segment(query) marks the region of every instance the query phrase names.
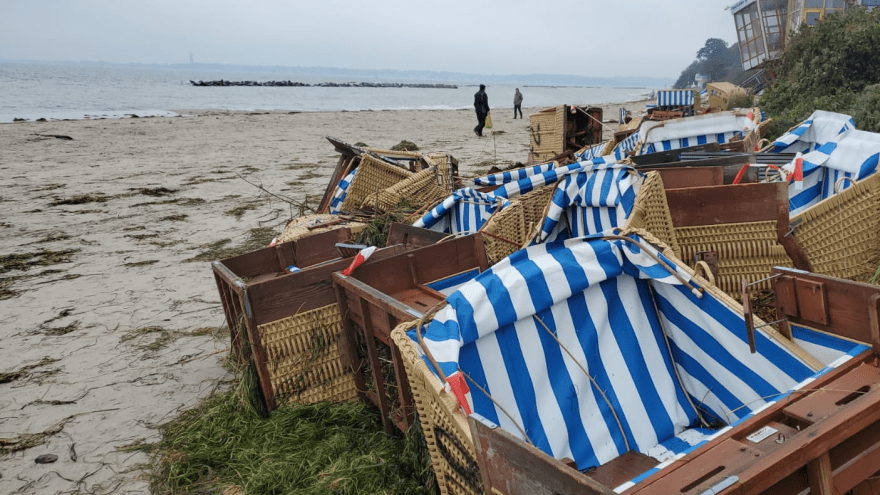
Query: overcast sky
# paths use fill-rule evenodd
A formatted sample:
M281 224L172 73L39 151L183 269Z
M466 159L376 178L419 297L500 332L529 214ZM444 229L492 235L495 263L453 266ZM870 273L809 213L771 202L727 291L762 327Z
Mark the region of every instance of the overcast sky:
M430 2L411 0L0 0L0 60L97 61L128 63L187 63L191 52L197 63L334 67L370 69L429 70L499 75L549 73L595 76L640 76L676 78L692 60L708 38L719 38L731 44L737 40L731 13L724 9L736 0L505 0L442 0Z

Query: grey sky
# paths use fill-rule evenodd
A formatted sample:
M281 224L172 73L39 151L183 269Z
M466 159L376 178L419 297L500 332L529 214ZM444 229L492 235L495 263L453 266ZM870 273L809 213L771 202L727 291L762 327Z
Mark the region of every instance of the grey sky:
M375 69L430 70L505 75L509 74L554 73L593 76L643 76L676 78L710 37L720 38L730 44L736 41L733 18L726 9L734 0L540 0L530 1L446 0L431 2L412 0L322 0L0 0L0 59L127 62L142 63L186 63L191 52L197 62L256 65L312 66Z

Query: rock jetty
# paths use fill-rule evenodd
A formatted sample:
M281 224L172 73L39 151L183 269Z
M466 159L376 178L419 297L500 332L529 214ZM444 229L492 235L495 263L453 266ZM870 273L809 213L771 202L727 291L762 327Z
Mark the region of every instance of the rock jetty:
M206 87L225 86L270 86L293 87L353 87L376 88L416 88L439 89L457 89L457 85L443 84L405 83L384 83L356 82L340 83L328 82L313 84L291 81L227 81L222 79L213 81L189 81L194 86Z

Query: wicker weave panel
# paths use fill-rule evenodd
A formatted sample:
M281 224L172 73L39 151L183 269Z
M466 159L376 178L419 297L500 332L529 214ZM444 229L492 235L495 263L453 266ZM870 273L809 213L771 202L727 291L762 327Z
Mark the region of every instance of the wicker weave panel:
M453 183L450 164L448 160L436 160L436 164L414 174L410 177L395 184L385 189L378 194L378 204L376 195L370 195L365 199L364 204L379 210L389 210L402 201L417 205L432 204L442 200L452 193Z
M344 227L349 227L354 235L365 228L366 224L360 222L348 221L340 223L336 223L340 218L339 216L330 214L316 214L297 217L285 226L284 230L278 237L278 242L280 243L293 241L320 233ZM333 222L332 224L325 227L315 227L316 225Z
M400 351L415 405L431 459L432 466L442 495L478 495L483 492L474 488L472 480L468 480L455 469L447 456L460 466L475 466L476 451L465 416L460 411L458 403L454 396L445 392L439 380L429 369L417 352L415 345L404 332L416 327L417 321L400 324L391 333L391 337ZM474 475L479 480L479 471Z
M377 194L383 190L394 185L403 180L410 178L413 174L408 170L384 162L370 155L362 155L360 165L346 192L346 197L341 206L342 211L357 209L363 207L369 196L373 196L373 202Z
M793 218L791 224L796 227L795 235L808 257L816 273L866 282L875 274L880 264L880 173L876 173L868 178L858 182L837 195L821 202Z
M547 208L556 189L556 184L549 184L512 200L510 205L502 210L492 215L480 231L484 233L484 245L490 265L494 264L525 246L533 237L539 229L546 214Z
M777 226L775 221L756 222L674 228L683 260L692 263L696 254L702 251L712 251L718 255L718 275L715 282L719 288L737 300L741 299L741 279L745 278L750 284L768 277L773 266L782 266L789 267L793 265L783 246L777 242ZM756 290L768 290L772 288L771 281L767 280L752 287Z
M341 401L355 399L356 393L353 376L345 370L341 361L338 340L341 329L341 321L336 303L262 325L257 328L265 351L270 379L277 403L281 404L289 402L312 403L323 401Z
M662 179L659 172L653 171L648 173L642 185L636 195L633 210L624 225L624 229L631 228L644 229L652 234L663 243L670 247L677 258L682 258L681 248L678 243L670 212Z
M530 115L530 145L538 161L545 161L563 152L565 148L564 144L564 135L565 117L564 106L558 106L551 109L546 109Z

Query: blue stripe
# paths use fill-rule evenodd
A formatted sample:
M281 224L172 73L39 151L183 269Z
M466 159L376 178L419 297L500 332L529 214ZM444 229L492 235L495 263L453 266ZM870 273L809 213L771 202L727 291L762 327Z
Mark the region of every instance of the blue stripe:
M459 367L463 370L467 370L467 374L477 383L491 395L492 391L488 385L488 381L485 375L484 368L476 343L471 343L460 348L459 361ZM468 386L471 391L471 398L473 402L474 412L480 414L496 424L500 424L500 419L497 411L495 405L489 397L484 394L468 380Z
M531 376L528 370L527 364L522 353L522 349L516 329L513 324L508 324L496 331L503 362L511 383L515 401L518 409L522 417L523 427L532 443L538 448L545 452L553 452L550 446L536 407L537 399Z
M597 405L602 418L619 453L627 452L626 443L621 435L613 414L608 405L601 397L599 390L603 391L615 410L621 410L620 404L613 389L604 363L598 350L598 333L587 308L586 299L591 291L587 291L576 295L568 299L567 304L588 366L588 370L592 375L594 383L591 382ZM620 418L625 432L630 445L635 445L635 441L629 433L629 429L625 424L625 418ZM591 466L583 466L579 464L579 468L584 469Z
M569 448L578 464L585 463L597 463L597 458L587 435L586 430L582 421L576 388L566 367L561 347L553 337L549 335L539 322L534 322L542 345L546 360L548 377L557 402L563 415L568 437ZM537 315L547 327L556 334L557 328L552 312L548 309ZM545 284L543 288L549 298L549 291ZM553 456L553 451L547 453Z
M638 391L641 401L644 405L658 439L665 438L674 434L674 424L667 414L658 392L654 385L653 380L641 347L635 334L635 330L629 318L619 291L617 277L601 283L609 311L609 320L614 322L613 334ZM636 279L635 284L644 283Z

